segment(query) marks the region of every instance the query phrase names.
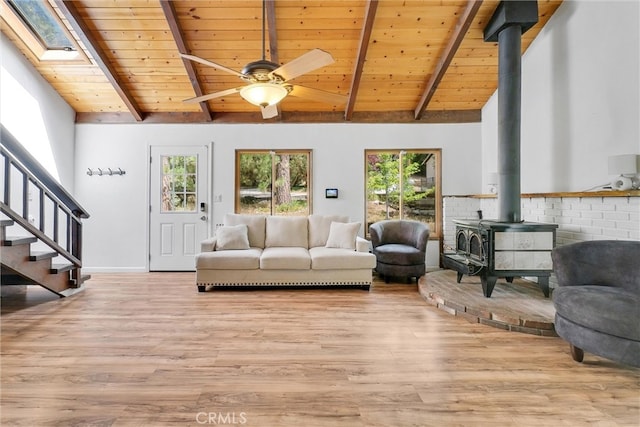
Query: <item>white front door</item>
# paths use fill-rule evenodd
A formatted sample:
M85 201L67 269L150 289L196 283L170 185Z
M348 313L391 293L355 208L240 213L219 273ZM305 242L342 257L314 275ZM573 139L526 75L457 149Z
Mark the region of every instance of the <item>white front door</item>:
M149 271L195 271L195 254L199 252L200 242L208 237L208 166L208 146L151 146L150 189L150 216L149 225L150 246Z

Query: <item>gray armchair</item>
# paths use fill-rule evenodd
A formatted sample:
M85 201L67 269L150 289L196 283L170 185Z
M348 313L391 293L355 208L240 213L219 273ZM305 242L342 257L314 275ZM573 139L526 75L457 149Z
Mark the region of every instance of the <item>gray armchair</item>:
M420 277L425 274L426 248L429 237L429 225L416 221L408 220L383 220L370 225L369 229L373 252L376 257L376 271L380 277L384 278L387 284L390 277L403 277L411 280L414 276L417 282Z
M585 351L625 364L640 367L640 241L628 241L598 240L582 242L556 247L552 252L554 270L559 286L553 293L553 300L556 311L555 320L555 329L559 336L569 343L573 359L582 363Z

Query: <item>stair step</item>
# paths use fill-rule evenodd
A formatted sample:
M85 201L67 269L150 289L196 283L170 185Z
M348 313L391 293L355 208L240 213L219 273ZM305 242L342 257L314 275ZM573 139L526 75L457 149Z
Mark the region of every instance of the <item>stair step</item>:
M29 244L37 242L37 238L29 236L19 236L17 237L13 236L15 237L9 237L5 238L2 242L2 246L15 246Z
M72 270L76 267L72 264L53 264L50 270L50 273L55 274L56 274Z
M10 219L1 219L0 222L0 226L3 227L8 227L14 225L14 221Z
M35 251L34 250L29 257L30 262L31 261L38 261L42 260L49 259L56 257L59 253L55 252Z

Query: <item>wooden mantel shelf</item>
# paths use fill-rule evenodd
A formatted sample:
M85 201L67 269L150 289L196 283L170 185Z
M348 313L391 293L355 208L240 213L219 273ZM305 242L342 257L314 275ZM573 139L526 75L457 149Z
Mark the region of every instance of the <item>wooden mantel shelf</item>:
M603 190L599 191L573 192L534 193L525 193L521 194L521 198L569 198L592 197L640 197L640 190L617 191L611 190ZM478 195L448 195L443 197L458 197L481 198L496 198L497 194L480 194Z

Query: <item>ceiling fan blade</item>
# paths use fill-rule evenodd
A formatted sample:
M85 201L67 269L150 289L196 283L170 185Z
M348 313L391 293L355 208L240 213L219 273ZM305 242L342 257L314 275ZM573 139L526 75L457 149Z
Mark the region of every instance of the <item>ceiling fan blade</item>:
M270 75L275 74L283 78L284 81L287 81L314 70L333 63L334 59L329 53L320 49L314 49L283 65L270 73Z
M233 74L240 77L243 77L243 74L235 70L207 60L193 55L184 54L180 54L183 58L191 60L214 68L223 71Z
M277 104L273 104L275 105L270 105L265 107L261 107L261 110L263 119L267 119L275 117L278 115L278 108Z
M198 103L212 99L221 97L239 92L241 88L233 88L229 89L197 97L186 99L182 102L189 103Z
M333 105L338 105L347 103L347 96L326 91L297 85L292 85L292 90L289 95L297 97L304 98L308 99Z

